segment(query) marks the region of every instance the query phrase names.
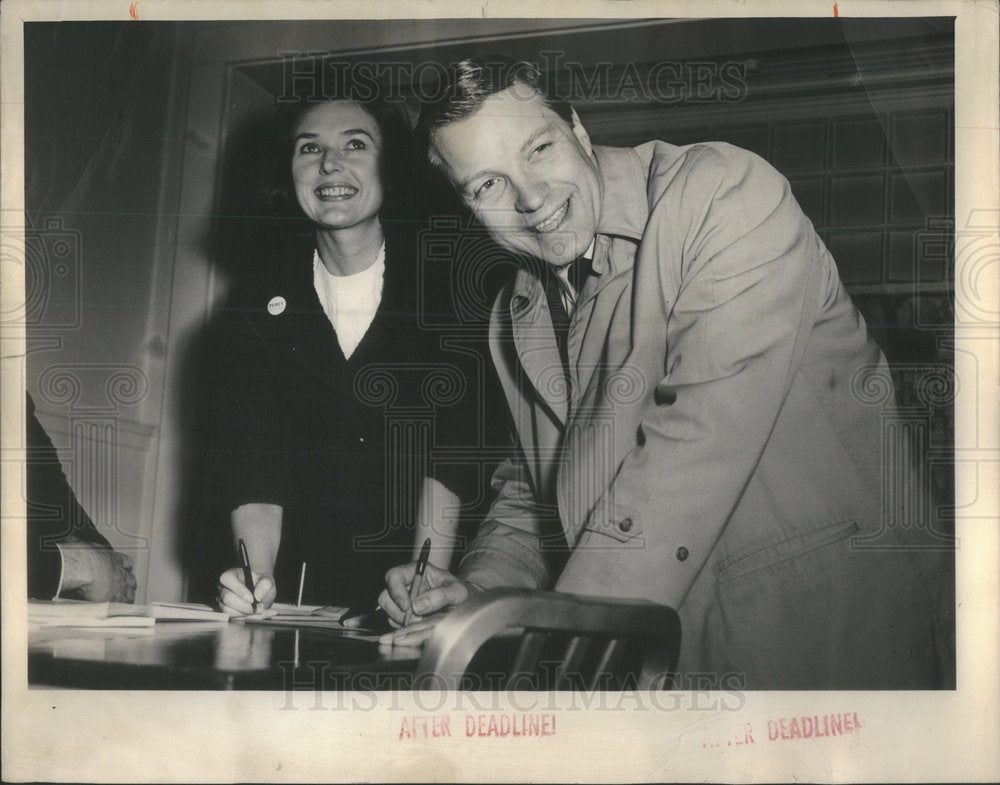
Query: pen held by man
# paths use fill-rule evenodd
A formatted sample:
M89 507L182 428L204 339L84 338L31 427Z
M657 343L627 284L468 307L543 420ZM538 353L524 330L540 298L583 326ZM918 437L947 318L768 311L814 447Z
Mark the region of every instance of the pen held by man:
M412 622L414 611L413 604L423 592L424 588L424 580L430 554L431 542L430 538L426 538L423 543L416 564L413 578L410 583L408 598L408 606L404 618L404 626L409 626Z
M423 577L423 588L411 602L410 593L416 580L417 561L390 569L386 575L386 587L379 596L379 605L384 610L395 630L382 636L379 642L386 644L416 646L428 639L444 610L461 603L478 590L476 586L458 578L448 571L437 567L430 563L426 565ZM411 614L408 621L408 610Z

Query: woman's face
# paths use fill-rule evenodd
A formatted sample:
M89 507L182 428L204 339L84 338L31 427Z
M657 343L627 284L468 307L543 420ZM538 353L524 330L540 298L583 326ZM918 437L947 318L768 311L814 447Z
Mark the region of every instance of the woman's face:
M293 130L292 174L297 201L306 216L323 229L345 229L377 219L383 200L383 188L380 170L382 150L382 138L376 121L357 103L350 101L335 101L318 104L306 110L299 118Z

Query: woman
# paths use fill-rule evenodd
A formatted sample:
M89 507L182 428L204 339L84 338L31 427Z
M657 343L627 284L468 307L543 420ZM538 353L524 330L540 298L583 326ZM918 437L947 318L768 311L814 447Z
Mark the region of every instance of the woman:
M311 229L292 240L259 277L241 290L225 313L221 352L223 382L217 395L216 425L223 443L217 454L216 485L231 512L234 543L244 541L256 586L251 597L240 566L225 570L219 578L217 599L222 609L242 615L280 600L297 601L302 564L306 563L303 602L372 609L388 568L412 557L427 536L433 540L432 563L448 565L459 504L459 473L446 467L431 470L430 445L455 443L475 421L476 382L454 354L443 353L439 336L423 328L418 242L408 221L392 219L392 206L400 202L399 175L411 150L405 120L384 103L334 100L302 105L289 113L291 146L285 161L291 194Z

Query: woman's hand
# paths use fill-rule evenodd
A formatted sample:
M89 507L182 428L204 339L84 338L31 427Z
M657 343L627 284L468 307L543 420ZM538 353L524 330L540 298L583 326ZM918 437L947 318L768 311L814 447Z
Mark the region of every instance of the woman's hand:
M390 624L399 629L381 636L380 642L384 644L418 646L428 639L442 616L438 611L457 605L465 601L476 591L476 587L458 578L447 571L428 564L424 575L425 589L414 599L412 620L408 626L402 627L407 611L410 607L409 593L416 569L416 561L390 569L386 574L386 589L381 592L378 602L389 618Z
M232 615L249 615L254 613L253 604L255 598L258 604L258 610L268 608L274 603L276 596L276 586L272 575L253 573L254 589L253 593L244 585L242 568L234 567L224 572L219 578L217 600L221 610Z

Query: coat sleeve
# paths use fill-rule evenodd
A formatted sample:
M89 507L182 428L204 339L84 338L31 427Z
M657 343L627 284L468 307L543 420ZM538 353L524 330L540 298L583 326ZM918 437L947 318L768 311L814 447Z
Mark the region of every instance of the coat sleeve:
M260 328L250 316L251 309L245 304L250 296L239 292L213 327L210 376L211 404L213 433L208 463L206 487L214 505L228 512L243 504L256 503L283 504L286 494L281 457L285 454L278 395L278 378L269 362L271 348Z
M98 531L90 518L78 501L63 472L57 452L47 434L36 417L34 403L29 394L27 400L26 444L27 496L27 558L28 596L37 599L52 599L58 590L62 567L62 560L57 545L72 537L102 548L110 549L110 544Z
M549 560L545 557L546 532L551 531L553 521L537 503L527 468L517 459L508 459L501 463L492 478L492 484L498 495L476 537L469 547L459 567L459 576L482 588L509 586L528 588L545 588L550 580Z
M556 588L568 592L646 598L678 608L722 532L762 453L797 370L819 306L821 278L835 268L795 201L784 178L759 157L724 144L692 148L676 171L650 177L650 217L637 258L633 315L634 341L666 339L665 376L656 380L653 401L642 419L637 446L623 459L611 484L591 512Z
M558 569L559 551L566 549L556 508L541 503L523 452L514 435L509 440L512 456L501 462L492 477L491 484L497 495L459 566L458 576L483 588L510 586L529 588L547 588ZM514 365L518 362L509 331L510 326L505 314L509 312L510 285L500 292L494 304L490 325L490 345L494 367L509 376L515 374ZM516 427L507 408L506 421L513 435ZM498 379L495 383L498 397L503 393Z

